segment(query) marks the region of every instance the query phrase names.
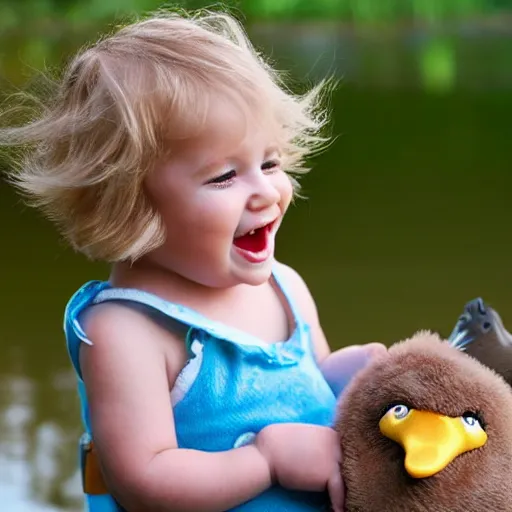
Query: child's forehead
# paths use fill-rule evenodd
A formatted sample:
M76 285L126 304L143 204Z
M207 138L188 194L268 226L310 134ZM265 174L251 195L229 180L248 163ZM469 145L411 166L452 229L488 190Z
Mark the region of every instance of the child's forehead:
M204 122L204 127L202 131L202 136L211 139L234 139L232 140L240 139L255 121L255 115L249 107L228 97L220 95L213 95L210 99Z
M277 121L270 111L263 114L262 110L258 110L252 105L221 95L212 95L202 123L196 134L179 144L180 149L185 150L201 149L206 152L227 154L237 149L262 148L266 151L277 146Z

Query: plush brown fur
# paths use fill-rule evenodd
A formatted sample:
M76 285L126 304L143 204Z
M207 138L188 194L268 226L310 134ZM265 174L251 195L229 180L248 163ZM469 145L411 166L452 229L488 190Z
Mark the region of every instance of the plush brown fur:
M510 388L501 377L471 357L451 347L436 335L428 332L419 332L412 338L390 347L389 357L382 357L360 372L342 395L337 423L343 451L342 472L346 487L346 512L457 512L512 511L512 394ZM381 434L378 423L387 405L399 401L417 409L428 410L451 416L460 416L467 411L479 412L483 415L488 441L483 447L461 455L435 476L423 479L412 479L404 470L404 453L401 447Z

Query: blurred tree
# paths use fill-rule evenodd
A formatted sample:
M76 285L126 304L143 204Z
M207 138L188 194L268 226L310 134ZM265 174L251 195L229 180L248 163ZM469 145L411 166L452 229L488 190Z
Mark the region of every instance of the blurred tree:
M424 88L430 92L447 92L454 88L456 77L456 58L454 48L452 42L448 40L435 39L427 40L420 55L420 69Z
M448 18L484 14L512 9L512 0L314 0L228 0L221 2L202 0L176 0L170 4L193 9L224 4L237 9L250 19L288 18L292 19L333 18L360 23L400 20L405 19L427 21L436 21ZM159 0L0 0L0 31L30 24L37 24L49 19L83 23L87 20L93 22L135 12L140 13L158 8L166 3Z

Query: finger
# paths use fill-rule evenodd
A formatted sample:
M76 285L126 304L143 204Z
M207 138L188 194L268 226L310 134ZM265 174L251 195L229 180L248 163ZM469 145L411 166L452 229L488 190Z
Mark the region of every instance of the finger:
M345 499L344 485L341 476L341 472L337 464L336 470L333 473L331 477L328 482L328 491L331 502L333 512L344 512L344 497Z

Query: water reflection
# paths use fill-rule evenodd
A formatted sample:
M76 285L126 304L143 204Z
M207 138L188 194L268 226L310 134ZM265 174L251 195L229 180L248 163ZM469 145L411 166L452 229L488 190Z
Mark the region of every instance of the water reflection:
M72 456L77 440L69 438L73 433L73 429L67 433L55 420L42 420L38 416L38 391L40 384L21 374L3 374L0 379L0 502L3 510L18 512L52 512L60 509L48 505L49 503L74 504L74 508L78 510L81 501L78 475L76 469L76 458ZM62 388L54 394L57 398L62 392Z
M390 342L408 335L418 328L433 328L448 335L465 301L479 294L501 312L505 323L511 323L512 242L508 234L512 220L509 198L512 182L510 147L512 107L512 68L509 64L512 38L501 32L466 28L446 33L407 30L376 34L358 33L329 26L279 28L268 25L252 28L257 43L271 51L275 59L299 78L313 79L335 70L344 80L333 101L336 134L341 135L329 151L317 159L315 172L304 179L304 190L311 200L292 209L279 235L278 256L300 270L316 297L325 330L333 346L377 340ZM48 223L26 208L6 185L0 182L0 214L3 220L0 306L3 313L0 328L0 503L10 512L80 510L79 481L76 469L77 441L81 431L75 383L65 349L61 325L64 304L72 292L87 279L106 277L106 267L86 261L65 248ZM51 66L88 38L84 34L68 38L54 34L41 41L13 37L2 48L0 78L18 85L25 80L26 68L20 68L19 59L38 68L44 58Z

